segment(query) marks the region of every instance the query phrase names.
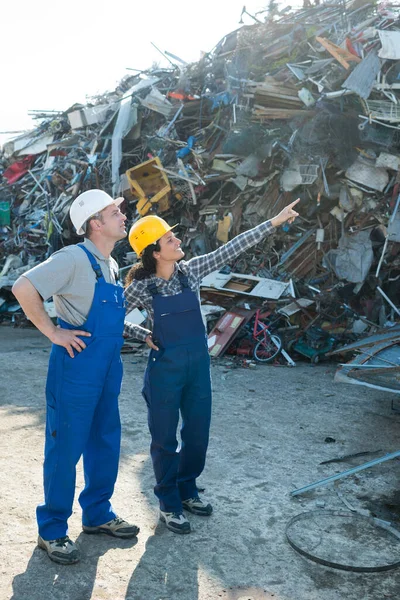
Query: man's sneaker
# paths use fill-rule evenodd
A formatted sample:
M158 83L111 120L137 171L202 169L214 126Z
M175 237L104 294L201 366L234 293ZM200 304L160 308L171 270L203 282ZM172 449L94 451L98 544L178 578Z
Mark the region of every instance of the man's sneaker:
M182 501L182 505L184 509L194 514L202 516L208 516L212 514L213 509L211 503L205 503L198 497L193 497Z
M83 525L83 531L88 534L98 534L103 533L114 537L121 538L132 538L137 536L140 530L136 525L131 524L127 522L121 518L115 517L114 519L104 524L95 527L91 527Z
M175 533L182 534L189 534L191 531L190 523L184 516L182 513L177 513L160 511L160 520L165 523L168 529Z
M68 536L48 541L39 536L38 539L38 547L46 551L51 560L58 563L67 565L77 563L80 559L80 554L74 542L72 542Z

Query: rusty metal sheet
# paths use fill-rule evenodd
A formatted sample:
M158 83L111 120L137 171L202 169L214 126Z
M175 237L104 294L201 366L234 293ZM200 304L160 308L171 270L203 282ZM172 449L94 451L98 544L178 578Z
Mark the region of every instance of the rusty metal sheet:
M227 311L219 320L208 336L208 346L210 355L215 358L221 356L237 335L241 327L251 319L255 312L254 310L236 308L233 310Z

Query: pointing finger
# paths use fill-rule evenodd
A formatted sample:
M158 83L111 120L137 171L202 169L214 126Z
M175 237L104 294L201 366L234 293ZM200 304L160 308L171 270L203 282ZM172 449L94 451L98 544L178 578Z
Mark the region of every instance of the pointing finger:
M297 198L295 201L288 205L288 208L292 208L293 207L300 202L300 198Z

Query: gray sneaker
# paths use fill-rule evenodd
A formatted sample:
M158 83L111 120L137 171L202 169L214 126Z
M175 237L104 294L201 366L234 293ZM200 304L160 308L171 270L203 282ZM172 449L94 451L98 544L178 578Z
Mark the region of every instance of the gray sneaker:
M193 497L182 501L182 505L184 509L194 514L201 516L208 516L212 514L213 511L212 504L203 502L199 497Z
M184 516L182 513L165 512L160 510L160 520L165 523L167 528L171 531L175 533L182 534L189 534L191 531L190 523Z
M132 538L137 536L140 530L137 526L129 523L119 517L115 517L114 519L102 525L91 527L83 525L83 531L88 534L98 534L103 533L114 537L121 538Z
M51 560L58 563L67 565L77 563L80 559L80 553L74 542L72 542L68 536L48 541L39 536L38 539L38 547L46 551Z

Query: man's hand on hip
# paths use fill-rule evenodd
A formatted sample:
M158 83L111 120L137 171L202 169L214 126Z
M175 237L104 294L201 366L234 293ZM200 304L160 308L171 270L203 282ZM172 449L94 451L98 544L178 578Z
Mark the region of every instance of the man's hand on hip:
M65 348L71 358L74 358L74 349L79 353L86 348L86 344L78 336L86 337L90 337L92 335L86 331L78 330L71 330L60 328L59 326L55 328L54 332L51 336L50 339L54 344L59 345Z

